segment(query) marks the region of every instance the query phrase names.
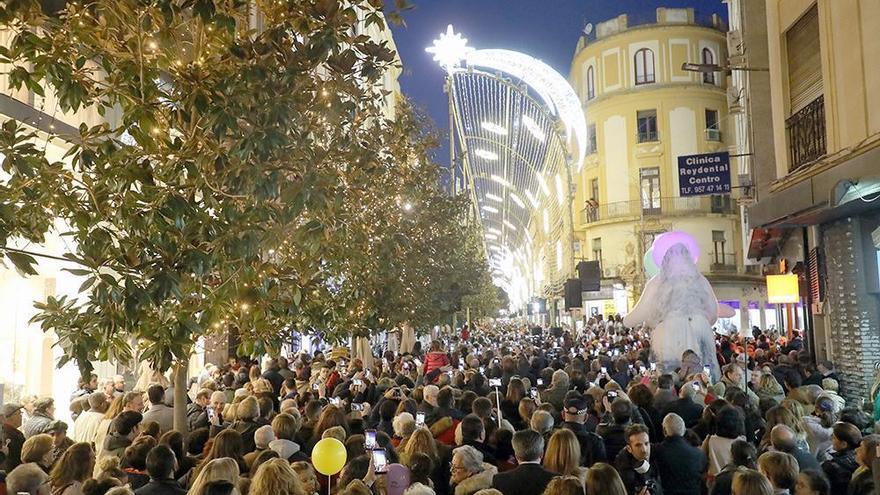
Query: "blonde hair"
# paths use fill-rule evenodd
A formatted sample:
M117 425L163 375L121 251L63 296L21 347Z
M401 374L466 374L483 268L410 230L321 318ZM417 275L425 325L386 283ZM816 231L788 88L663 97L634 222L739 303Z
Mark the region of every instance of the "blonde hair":
M600 462L595 464L587 470L586 495L627 495L626 489L616 469L609 464Z
M319 484L315 470L309 462L303 461L298 461L291 464L292 469L295 471L305 492L309 494L317 492L319 488Z
M239 403L236 408L236 420L252 420L260 416L260 410L259 403L256 398L252 396L248 396Z
M54 446L54 441L52 436L44 433L35 435L27 439L22 446L20 458L22 463L34 462L35 463L40 463L46 455L52 451Z
M249 492L255 494L288 495L306 495L298 475L286 460L280 459L271 459L260 466L252 479Z
M774 491L772 485L766 477L757 471L749 469L739 468L734 474L732 481L731 490L732 495L773 495Z
M341 426L335 426L327 429L322 433L322 439L329 438L334 438L344 443L347 437L345 429Z
M421 427L413 432L402 451L408 458L417 452L422 453L429 457L435 464L439 459L436 443L433 436L427 428Z
M543 495L582 495L584 492L584 487L579 478L572 476L557 476L550 481L544 490Z
M125 406L125 395L118 395L113 399L103 417L103 419L112 420L122 412Z
M553 433L548 442L546 452L544 456L543 463L544 467L550 471L565 475L576 475L580 462L581 453L580 445L574 433L570 430L563 428Z
M209 483L216 481L227 481L237 487L239 484L239 467L236 461L227 457L210 460L205 464L193 482L187 495L203 495L206 487Z

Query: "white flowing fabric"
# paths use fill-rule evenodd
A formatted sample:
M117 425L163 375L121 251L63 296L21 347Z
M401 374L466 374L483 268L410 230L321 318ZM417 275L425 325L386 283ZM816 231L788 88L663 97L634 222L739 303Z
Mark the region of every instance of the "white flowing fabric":
M660 272L647 283L643 293L633 310L624 320L624 325L632 328L644 322L652 329L651 348L657 362L666 371L672 371L680 365L682 353L689 349L699 355L703 363L710 366L713 379L720 379L720 368L717 361L712 326L717 320L718 302L708 281L698 270L684 244L677 244L669 248L664 257Z
M400 353L403 354L412 352L416 341L414 328L408 323L405 323L401 331Z
M395 352L393 353L398 353L399 349L399 338L400 330L396 327L391 330L386 332L386 339L385 350Z
M365 337L356 337L354 345L354 358L361 360L365 369L371 369L373 366L373 359L374 359L369 339Z

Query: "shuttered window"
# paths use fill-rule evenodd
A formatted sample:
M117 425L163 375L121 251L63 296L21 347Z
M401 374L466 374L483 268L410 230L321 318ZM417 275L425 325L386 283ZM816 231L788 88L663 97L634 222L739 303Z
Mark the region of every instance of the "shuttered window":
M817 7L815 5L786 32L786 38L790 102L790 115L795 113L823 94L822 71Z

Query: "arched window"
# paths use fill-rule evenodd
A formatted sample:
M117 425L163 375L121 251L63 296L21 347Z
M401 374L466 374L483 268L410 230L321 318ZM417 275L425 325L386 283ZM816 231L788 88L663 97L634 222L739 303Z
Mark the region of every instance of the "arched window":
M589 66L586 73L586 84L587 100L595 99L595 81L594 68L593 66Z
M714 55L709 48L703 48L701 54L702 64L714 65ZM715 84L715 72L703 72L703 82L709 84Z
M634 58L635 76L635 84L638 85L651 83L655 83L654 56L653 51L647 48L642 48L637 51Z

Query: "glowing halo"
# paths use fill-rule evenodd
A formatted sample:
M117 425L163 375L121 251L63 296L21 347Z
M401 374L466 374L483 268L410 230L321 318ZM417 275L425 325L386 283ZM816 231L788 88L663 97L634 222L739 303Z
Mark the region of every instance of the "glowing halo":
M680 231L671 231L655 238L652 248L652 257L655 263L658 267L662 267L663 258L670 247L676 244L683 244L688 250L691 255L692 259L695 264L698 262L700 254L699 246L695 238L686 232Z

